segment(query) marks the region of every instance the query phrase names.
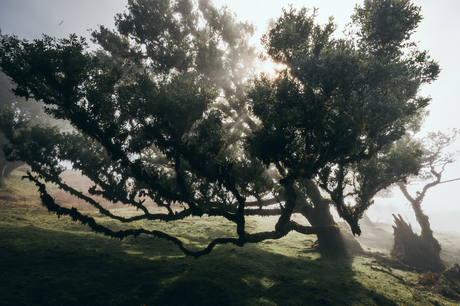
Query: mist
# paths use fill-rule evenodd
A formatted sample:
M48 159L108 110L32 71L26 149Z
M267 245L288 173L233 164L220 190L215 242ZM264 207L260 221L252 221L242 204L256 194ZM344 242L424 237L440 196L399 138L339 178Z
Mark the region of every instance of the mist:
M242 284L252 289L264 287L267 293L271 290L278 292L285 290L283 283L289 282L288 288L293 288L293 282L305 285L308 281L296 275L294 282L281 271L273 270L267 266L279 268L271 260L276 257L281 260L283 267L293 264L297 270L307 265L312 268L309 272L323 269L332 262L341 269L353 271L340 280L339 288L345 288L354 275L364 275L361 271L368 269L365 280L360 280L355 287L364 292L365 300L374 294L374 288L366 287L371 276L380 271L394 282L418 284L422 282L407 272L395 273L389 268L393 263L382 261L382 256L393 257L406 253L393 251L391 245L397 245L396 232L402 228L393 216L398 216L409 225L419 237L432 238L421 221L420 211L427 215L431 229L443 248L443 253L437 250L438 262L428 268L415 264L412 272L429 271L440 275L460 260L460 246L457 242L460 234L460 205L456 191L460 186L460 163L459 159L460 141L455 141L445 149L453 154L448 162L441 158L436 163L424 163L425 173L441 174L439 185L429 189L420 204L419 211L413 207L396 184L404 183L410 195L415 198L433 179L417 180L415 175L411 177L406 173L415 173L412 168L401 175L397 174L406 169L406 164L395 162L388 166L401 165L400 171L393 171L387 176L369 175L366 181L366 169L372 169L372 164L367 168L358 166L377 160L376 165L384 164L387 160L378 160L381 156L386 157L396 145L393 136L397 134L401 122L408 126L415 114L407 110L416 98L411 94L405 95L407 88L417 88L419 79L424 75L415 64L409 64L397 58L401 74L409 79L408 83L397 82L390 65L383 65L385 82L359 84L370 87L375 86L376 90L351 100L367 101L367 96L372 96L370 106L385 104L389 108L369 107L369 109L403 110L392 118L383 120L387 125L379 123L373 128L377 112L368 111L354 118L343 105L348 104L347 98L334 98L331 91L331 102L324 99L321 111L286 103L292 98L291 93L302 87L297 93L307 88L308 82L290 71L286 72L291 86L286 95L278 94L275 82L270 83L280 66L276 67L271 63L262 64L256 71L252 70L261 58L254 59L255 64L249 68L234 63L252 62L254 53L235 44L227 43L224 29L216 32L217 49L212 49L211 37L202 38L211 27L202 31L189 31L191 50L198 50L190 56L181 71L165 59L175 52L165 48L164 71L153 65L149 66L141 61L158 60L148 53L146 47L131 57L122 54L134 54L128 45L125 49L126 53L117 53L118 46L103 46L114 67L119 68L128 78L114 79L113 84L102 78L112 73L114 77L118 70L95 65L84 71L81 84L83 95L76 103L86 103L80 117L68 105L62 106L54 102L54 106L77 128L74 136L63 135L49 127L31 128L24 132L25 143L13 144L9 154L18 160L27 160L23 153L30 149L30 157L38 151L36 160L28 163L36 166L32 175L25 166L12 173L6 186L0 192L0 208L6 208L7 214L0 218L0 226L15 229L8 233L8 241L11 245L11 256L17 257L16 250L36 250L36 246L27 245L13 245L25 240L15 232L31 237L35 233L28 228L21 230L22 222L36 226L43 237L58 235L58 241L73 241L66 236L70 233L77 242L82 234L66 223L71 219L87 226L85 234L89 236L90 229L115 239L123 256L119 258L115 250L101 242L94 243L86 239L81 245L92 248L75 247L69 242L62 248L74 250L76 261L87 256L94 262L94 254L100 252L99 244L104 245L104 250L98 262L102 264L111 263L111 255L116 265L127 256L143 262L138 266L145 266L155 261L155 268L163 280L151 284L161 296L165 287L173 296L178 294L186 284L196 284L190 274L197 278L201 275L194 274L198 268L206 271L205 276L210 271L206 265L196 265L187 259L193 257L197 263L201 256L218 254L216 262L222 263L228 258L235 273L235 283L230 287L235 288ZM460 3L450 4L445 0L435 3L422 0L415 0L413 4L422 6L422 14L424 18L413 39L421 50L429 49L429 55L439 63L442 70L438 79L432 84L422 84L419 95L433 98L427 109L429 113L421 131L407 141L409 147L416 138L420 139L438 131L445 133L459 127L458 120L460 105L456 100L456 85L460 68L456 53L460 39L456 24L455 11L460 8ZM34 40L42 38L42 34L59 38L67 38L72 33L89 38L91 30L96 30L101 25L114 29L114 15L126 11L126 0L116 0L65 2L56 0L36 1L6 1L0 12L0 29L2 35L15 35L20 39ZM262 36L281 13L281 9L288 5L278 2L268 3L264 1L232 1L216 0L212 2L218 7L226 6L241 20L255 23L256 31L250 42L255 45L257 52L264 52L260 41ZM326 3L316 0L307 2L295 0L292 5L296 8L303 6L319 8L316 22L325 24L330 16L334 16L337 28L334 38L346 38L346 27L355 6L355 1L335 1ZM268 264L260 269L266 274L257 275L256 271L244 276L244 269L238 270L233 267L244 268L244 257L252 258L268 259ZM306 119L310 113L326 121L324 136L317 137L318 133L304 122L312 122L323 128L321 120ZM392 183L385 194L374 193L381 185L372 183L383 181L382 185L393 178ZM158 248L147 249L147 237L162 241ZM372 222L358 226L358 218L364 210ZM336 120L332 117L321 117L323 112L349 116L346 120ZM63 217L64 222L60 225L47 216L48 211ZM373 299L378 302L393 301L389 294L385 292ZM9 125L22 132L21 119L10 119ZM247 28L239 27L240 43L247 48L245 38ZM35 143L40 143L42 136L50 145L41 151L36 149ZM145 296L139 298L136 303L146 305L163 299L152 300ZM340 144L333 150L316 151L307 147L321 148L331 144ZM376 92L388 84L387 90L398 93L386 100L391 94L384 95ZM277 152L277 141L290 150L280 150L276 158L265 152ZM214 70L213 60L235 66L225 70L223 64ZM67 70L57 71L53 78L65 80ZM431 66L428 61L417 63L422 67L431 67L437 74L436 63ZM39 243L50 243L45 250L56 248L52 243L53 239L46 238ZM413 294L409 297L417 302L425 302L428 296L419 297ZM255 133L268 126L271 119L273 124L272 130L265 133ZM67 179L60 181L59 165L68 169L63 175ZM207 289L206 279L203 286L194 287L193 293ZM190 16L181 11L177 18L182 22ZM420 155L429 160L427 150L421 146ZM145 238L139 245L130 240L138 236ZM318 56L323 44L314 45L321 46L317 54L307 48L306 54ZM405 155L399 160L415 156L415 149ZM71 301L79 301L80 296L76 296L62 298ZM356 62L360 70L362 62L367 64L364 56ZM134 73L138 67L144 68L144 75ZM262 89L271 88L269 100ZM387 63L388 57L382 56L378 64ZM212 78L227 78L228 83L216 81ZM319 287L332 288L336 287L326 282ZM133 45L143 43L143 39L133 39ZM270 295L269 302L283 304ZM175 265L172 270L165 269L160 265ZM349 109L359 113L357 103ZM281 117L284 109L295 110ZM223 285L212 292L225 292ZM242 85L249 77L254 83ZM79 51L71 55L80 60L80 55ZM97 47L90 42L90 50L95 51ZM20 183L20 177L27 177L26 183ZM20 134L9 133L10 140ZM49 279L44 275L41 280L54 280L54 275ZM202 10L197 16L206 16L206 11ZM290 123L299 121L298 125L291 128ZM437 241L429 246L436 250ZM389 124L395 130L385 131ZM436 298L441 298L442 292L438 290ZM91 257L81 252L92 251ZM324 153L324 160L315 157ZM255 305L263 300L252 299ZM191 78L190 71L199 72ZM326 249L325 244L338 247ZM316 302L324 303L322 295ZM314 96L321 90L311 90ZM353 292L354 288L347 288L345 292ZM223 76L212 74L219 70ZM356 240L359 246L350 247ZM375 268L371 265L378 265L386 269ZM301 168L309 162L313 166ZM285 157L286 152L292 152L290 157ZM310 288L306 291L316 292L315 288ZM256 78L263 72L266 77ZM255 72L256 76L250 75L247 71ZM373 144L386 143L384 147ZM396 287L392 282L387 288ZM71 258L65 252L63 258ZM287 130L286 136L279 132ZM344 237L340 232L346 228ZM325 274L334 274L333 269ZM11 61L18 65L22 61ZM73 172L72 165L79 170ZM226 280L219 280L220 284L224 284ZM48 78L41 78L45 84ZM350 260L356 255L357 261ZM372 203L366 211L367 203ZM169 271L174 271L169 279ZM432 284L431 290L438 288ZM408 235L406 241L412 242ZM43 258L50 257L47 252ZM328 65L336 69L337 65ZM98 75L104 81L99 82ZM6 119L6 113L0 113ZM361 211L355 208L365 207ZM38 205L40 201L45 208ZM38 187L40 195L35 191ZM166 36L170 33L164 30ZM290 138L290 133L296 136ZM270 245L280 243L275 247ZM171 56L173 64L175 59Z
M122 0L85 1L64 1L52 0L40 1L18 0L7 0L2 2L2 10L0 10L0 28L3 34L14 35L29 40L40 38L44 34L55 37L66 37L72 33L89 38L89 31L103 25L110 28L114 27L114 14L125 11L126 1ZM440 62L442 70L440 77L436 82L422 89L422 94L431 96L433 100L428 109L430 113L422 131L442 131L457 127L457 115L460 111L460 106L455 100L460 63L457 59L456 52L460 39L456 24L455 12L460 8L460 4L449 1L428 1L418 0L413 3L422 6L423 21L417 32L415 40L420 40L421 47L429 46L431 56ZM430 218L434 230L459 231L460 227L455 221L460 212L460 206L455 190L460 187L460 181L440 185L429 191L421 206ZM238 19L254 22L257 31L251 40L257 44L261 37L266 32L270 19L278 17L282 7L286 7L285 3L272 1L269 5L263 1L234 1L216 0L212 2L217 6L225 5L237 15ZM413 226L417 228L414 215L401 193L395 188L392 198L377 198L367 213L372 220L392 224L392 214L400 214L409 220ZM320 1L291 1L293 7L299 8L304 5L319 8L317 21L324 24L329 16L334 16L334 21L339 26L335 34L340 37L353 11L355 1L331 1L326 5ZM448 165L443 176L443 180L455 179L460 175L460 161ZM460 149L460 143L454 143L453 149Z

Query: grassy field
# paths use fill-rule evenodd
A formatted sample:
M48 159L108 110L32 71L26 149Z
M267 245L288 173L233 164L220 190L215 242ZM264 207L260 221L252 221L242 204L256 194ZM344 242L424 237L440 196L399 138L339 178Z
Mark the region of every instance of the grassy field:
M323 258L317 253L308 251L316 237L293 234L276 241L269 241L241 248L231 245L218 246L210 255L195 259L184 256L173 243L142 236L119 241L93 233L89 229L64 217L59 219L54 215L50 214L40 205L38 195L30 182L20 181L21 169L14 172L5 190L0 190L0 305L283 305L458 305L458 302L445 298L431 288L418 284L418 274L393 269L390 276L388 267L379 266L370 255L337 260ZM199 248L215 237L234 236L235 228L222 218L190 218L174 223L141 223L134 225L160 229L178 235L190 245ZM365 248L384 253L389 252L388 246L391 233L382 229L363 236L362 241ZM270 217L254 217L247 222L251 231L271 228L276 220ZM458 236L445 236L450 239L445 252L449 262L459 261ZM99 221L116 228L123 226L100 217ZM117 214L130 213L120 208L116 208ZM384 240L380 241L371 235L383 236ZM87 211L94 216L98 217L97 212Z

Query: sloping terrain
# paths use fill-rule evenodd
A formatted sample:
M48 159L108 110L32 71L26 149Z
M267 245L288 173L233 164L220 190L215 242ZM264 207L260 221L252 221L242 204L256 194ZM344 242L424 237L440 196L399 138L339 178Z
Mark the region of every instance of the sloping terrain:
M117 241L92 232L88 228L70 220L50 214L41 206L33 185L26 181L20 181L21 171L16 171L8 183L8 189L0 191L0 305L458 305L459 301L444 296L435 287L419 284L419 273L396 269L377 261L371 254L348 259L326 259L310 249L315 240L314 236L291 234L282 239L239 248L232 245L219 246L209 255L195 259L184 256L173 243L143 236ZM235 228L222 218L195 217L172 223L141 223L137 225L160 229L179 236L192 246L202 247L214 237L235 236ZM379 224L378 226L365 226L359 240L366 251L388 255L392 244L391 226ZM443 247L442 257L449 265L460 261L460 236L453 233L436 233ZM272 229L275 219L271 217L253 217L248 220L249 231ZM100 217L98 213L88 210L99 221L116 229L127 226ZM54 190L55 194L70 205L81 205ZM116 206L115 211L120 214L132 214L129 210Z

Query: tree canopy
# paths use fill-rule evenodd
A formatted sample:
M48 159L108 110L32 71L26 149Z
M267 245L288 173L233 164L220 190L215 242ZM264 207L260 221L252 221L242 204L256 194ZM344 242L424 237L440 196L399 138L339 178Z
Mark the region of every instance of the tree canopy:
M61 132L54 127L40 127L10 111L2 110L0 129L10 141L3 151L9 160L20 160L32 166L28 178L39 186L43 203L50 211L71 216L95 230L120 239L132 235L147 234L173 241L187 254L197 257L209 253L215 245L222 243L244 244L283 237L293 230L306 234L318 234L323 224L314 224L331 202L356 235L360 233L358 222L376 192L417 171L416 167L388 171L377 177L374 172L360 170L380 167L380 159L393 160L412 159L420 157L418 148L412 148L403 156L396 156L390 147L402 136L411 118L428 105L430 99L419 95L419 86L436 80L440 66L410 42L410 36L421 20L420 9L408 1L394 0L365 0L352 17L353 31L347 39L334 39L335 25L332 18L323 27L314 23L316 11L286 9L263 39L266 56L286 67L277 74L254 76L253 64L257 56L256 48L247 42L255 30L252 24L239 22L226 8L216 9L209 0L200 0L197 5L188 0L129 0L126 12L115 16L115 31L102 26L92 33L92 40L101 47L96 51L90 51L84 39L71 35L67 40L48 37L30 42L11 37L2 40L0 68L17 85L13 92L18 96L43 102L47 113L54 118L68 120L74 128L74 132ZM236 236L216 238L203 250L193 251L186 248L181 240L161 231L139 228L115 232L76 210L60 206L46 191L45 182L50 182L93 205L103 214L119 221L158 220L170 222L192 216L221 216L235 223ZM279 218L272 231L249 234L245 227L246 215L278 214ZM85 194L62 181L63 161L71 162L73 168L89 178L93 184ZM129 217L116 215L97 201L99 195L109 201L137 207L139 214ZM302 226L290 218L301 206L312 226ZM148 197L168 213L157 213L144 203ZM263 209L267 203L278 204L278 209ZM319 187L328 193L330 199L321 198ZM355 204L346 201L347 195L354 196Z
M352 39L332 39L331 35L335 27L332 20L322 27L313 25L314 14L308 15L306 9L284 11L276 25L263 39L268 53L275 61L285 64L287 68L275 78L264 76L255 80L248 94L253 112L261 121L261 129L248 139L250 152L266 164L278 164L285 184L292 184L301 178L318 180L321 187L329 193L341 217L349 223L354 233L360 233L357 221L370 204L369 199L379 190L388 186L389 181L397 182L404 174L391 173L383 185L375 183L375 178L367 179L360 173L360 183L356 185L357 204L353 208L344 203L344 193L350 169L377 161L385 151L393 152L385 148L402 136L411 118L428 105L429 99L418 95L420 85L434 81L439 71L437 63L430 60L426 52L418 50L408 51L410 35L421 19L418 8L406 1L365 1L363 7L357 7L351 23L357 28ZM403 18L398 27L393 30L394 18ZM418 170L405 168L411 173Z

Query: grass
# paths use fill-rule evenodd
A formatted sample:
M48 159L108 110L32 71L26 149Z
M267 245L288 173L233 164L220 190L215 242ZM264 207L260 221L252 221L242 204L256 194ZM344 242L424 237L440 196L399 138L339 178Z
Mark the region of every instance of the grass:
M350 305L458 305L453 301L445 298L430 289L419 284L415 273L393 270L393 274L404 279L404 284L391 275L371 269L377 266L371 257L356 257L352 259L324 259L317 253L308 251L315 237L296 234L291 234L280 240L247 245L241 248L231 245L218 246L210 255L195 259L184 256L173 243L143 236L117 241L92 232L87 228L64 217L59 219L40 206L38 196L30 182L20 181L21 171L14 171L6 189L0 192L0 305ZM211 238L224 235L233 236L235 230L229 223L219 218L204 218L189 219L173 223L143 223L138 225L163 229L180 237L197 248L205 245ZM274 219L270 217L253 217L247 222L251 232L273 226ZM124 226L101 218L101 222L117 227Z

